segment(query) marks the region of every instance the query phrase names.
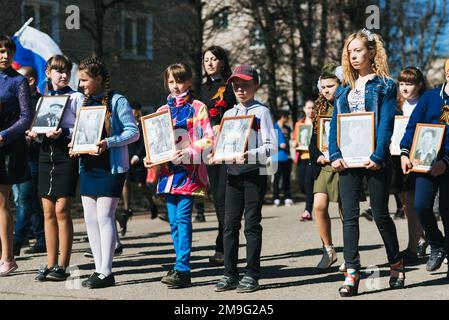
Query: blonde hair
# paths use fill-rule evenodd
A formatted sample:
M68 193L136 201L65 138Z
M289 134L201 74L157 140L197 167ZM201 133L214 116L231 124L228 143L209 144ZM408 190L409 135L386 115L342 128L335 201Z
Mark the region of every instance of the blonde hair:
M372 40L370 41L367 34L360 31L352 34L346 38L342 54L342 65L344 77L343 81L343 85L349 84L352 89L355 88L355 83L358 76L358 71L353 68L351 64L349 55L348 50L349 44L355 39L362 41L365 47L370 51L374 53L374 57L372 61L372 67L377 76L383 79L390 78L390 74L388 65L387 56L383 42L381 36L377 34L371 34Z

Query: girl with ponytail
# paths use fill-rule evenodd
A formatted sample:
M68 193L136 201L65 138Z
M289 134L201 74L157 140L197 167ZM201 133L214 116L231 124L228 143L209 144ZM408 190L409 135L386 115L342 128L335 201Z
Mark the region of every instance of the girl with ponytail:
M95 272L86 280L82 282L82 286L93 289L107 287L115 285L115 279L112 270L112 262L115 249L117 232L115 222L115 213L129 166L128 144L139 139L139 132L128 100L123 96L110 90L110 79L108 70L105 64L100 58L87 58L80 62L78 73L80 85L86 96L82 105L86 107L104 105L107 109L102 139L98 144L98 151L93 154L80 155L80 192L89 241L95 263ZM70 150L71 157L79 156Z

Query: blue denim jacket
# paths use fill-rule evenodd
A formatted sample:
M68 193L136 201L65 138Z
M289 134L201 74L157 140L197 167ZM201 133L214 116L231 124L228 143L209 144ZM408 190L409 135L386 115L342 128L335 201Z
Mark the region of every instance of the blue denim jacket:
M396 84L391 78L383 79L377 76L372 79L367 81L365 88L365 108L367 112L374 112L375 120L375 151L369 158L374 162L381 165L389 153L389 148L394 127L394 120L397 104L397 89ZM343 157L337 143L337 115L343 113L351 113L347 98L351 89L349 85L344 86L340 86L337 90L334 100L334 108L330 125L329 146L330 162L334 161Z

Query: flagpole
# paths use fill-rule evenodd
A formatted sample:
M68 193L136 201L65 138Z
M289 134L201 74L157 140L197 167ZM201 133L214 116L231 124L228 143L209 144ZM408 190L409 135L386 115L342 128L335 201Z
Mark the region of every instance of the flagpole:
M20 36L24 31L31 23L34 19L33 17L32 17L27 20L29 21L26 21L24 25L14 34L14 37L20 37Z

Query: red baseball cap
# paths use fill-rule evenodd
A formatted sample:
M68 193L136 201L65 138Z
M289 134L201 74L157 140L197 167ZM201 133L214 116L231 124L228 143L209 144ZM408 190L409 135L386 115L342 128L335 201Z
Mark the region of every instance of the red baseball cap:
M234 78L239 78L247 81L252 80L257 84L259 84L259 77L258 73L252 66L248 65L240 65L235 67L231 75L228 79L227 82L229 83Z

